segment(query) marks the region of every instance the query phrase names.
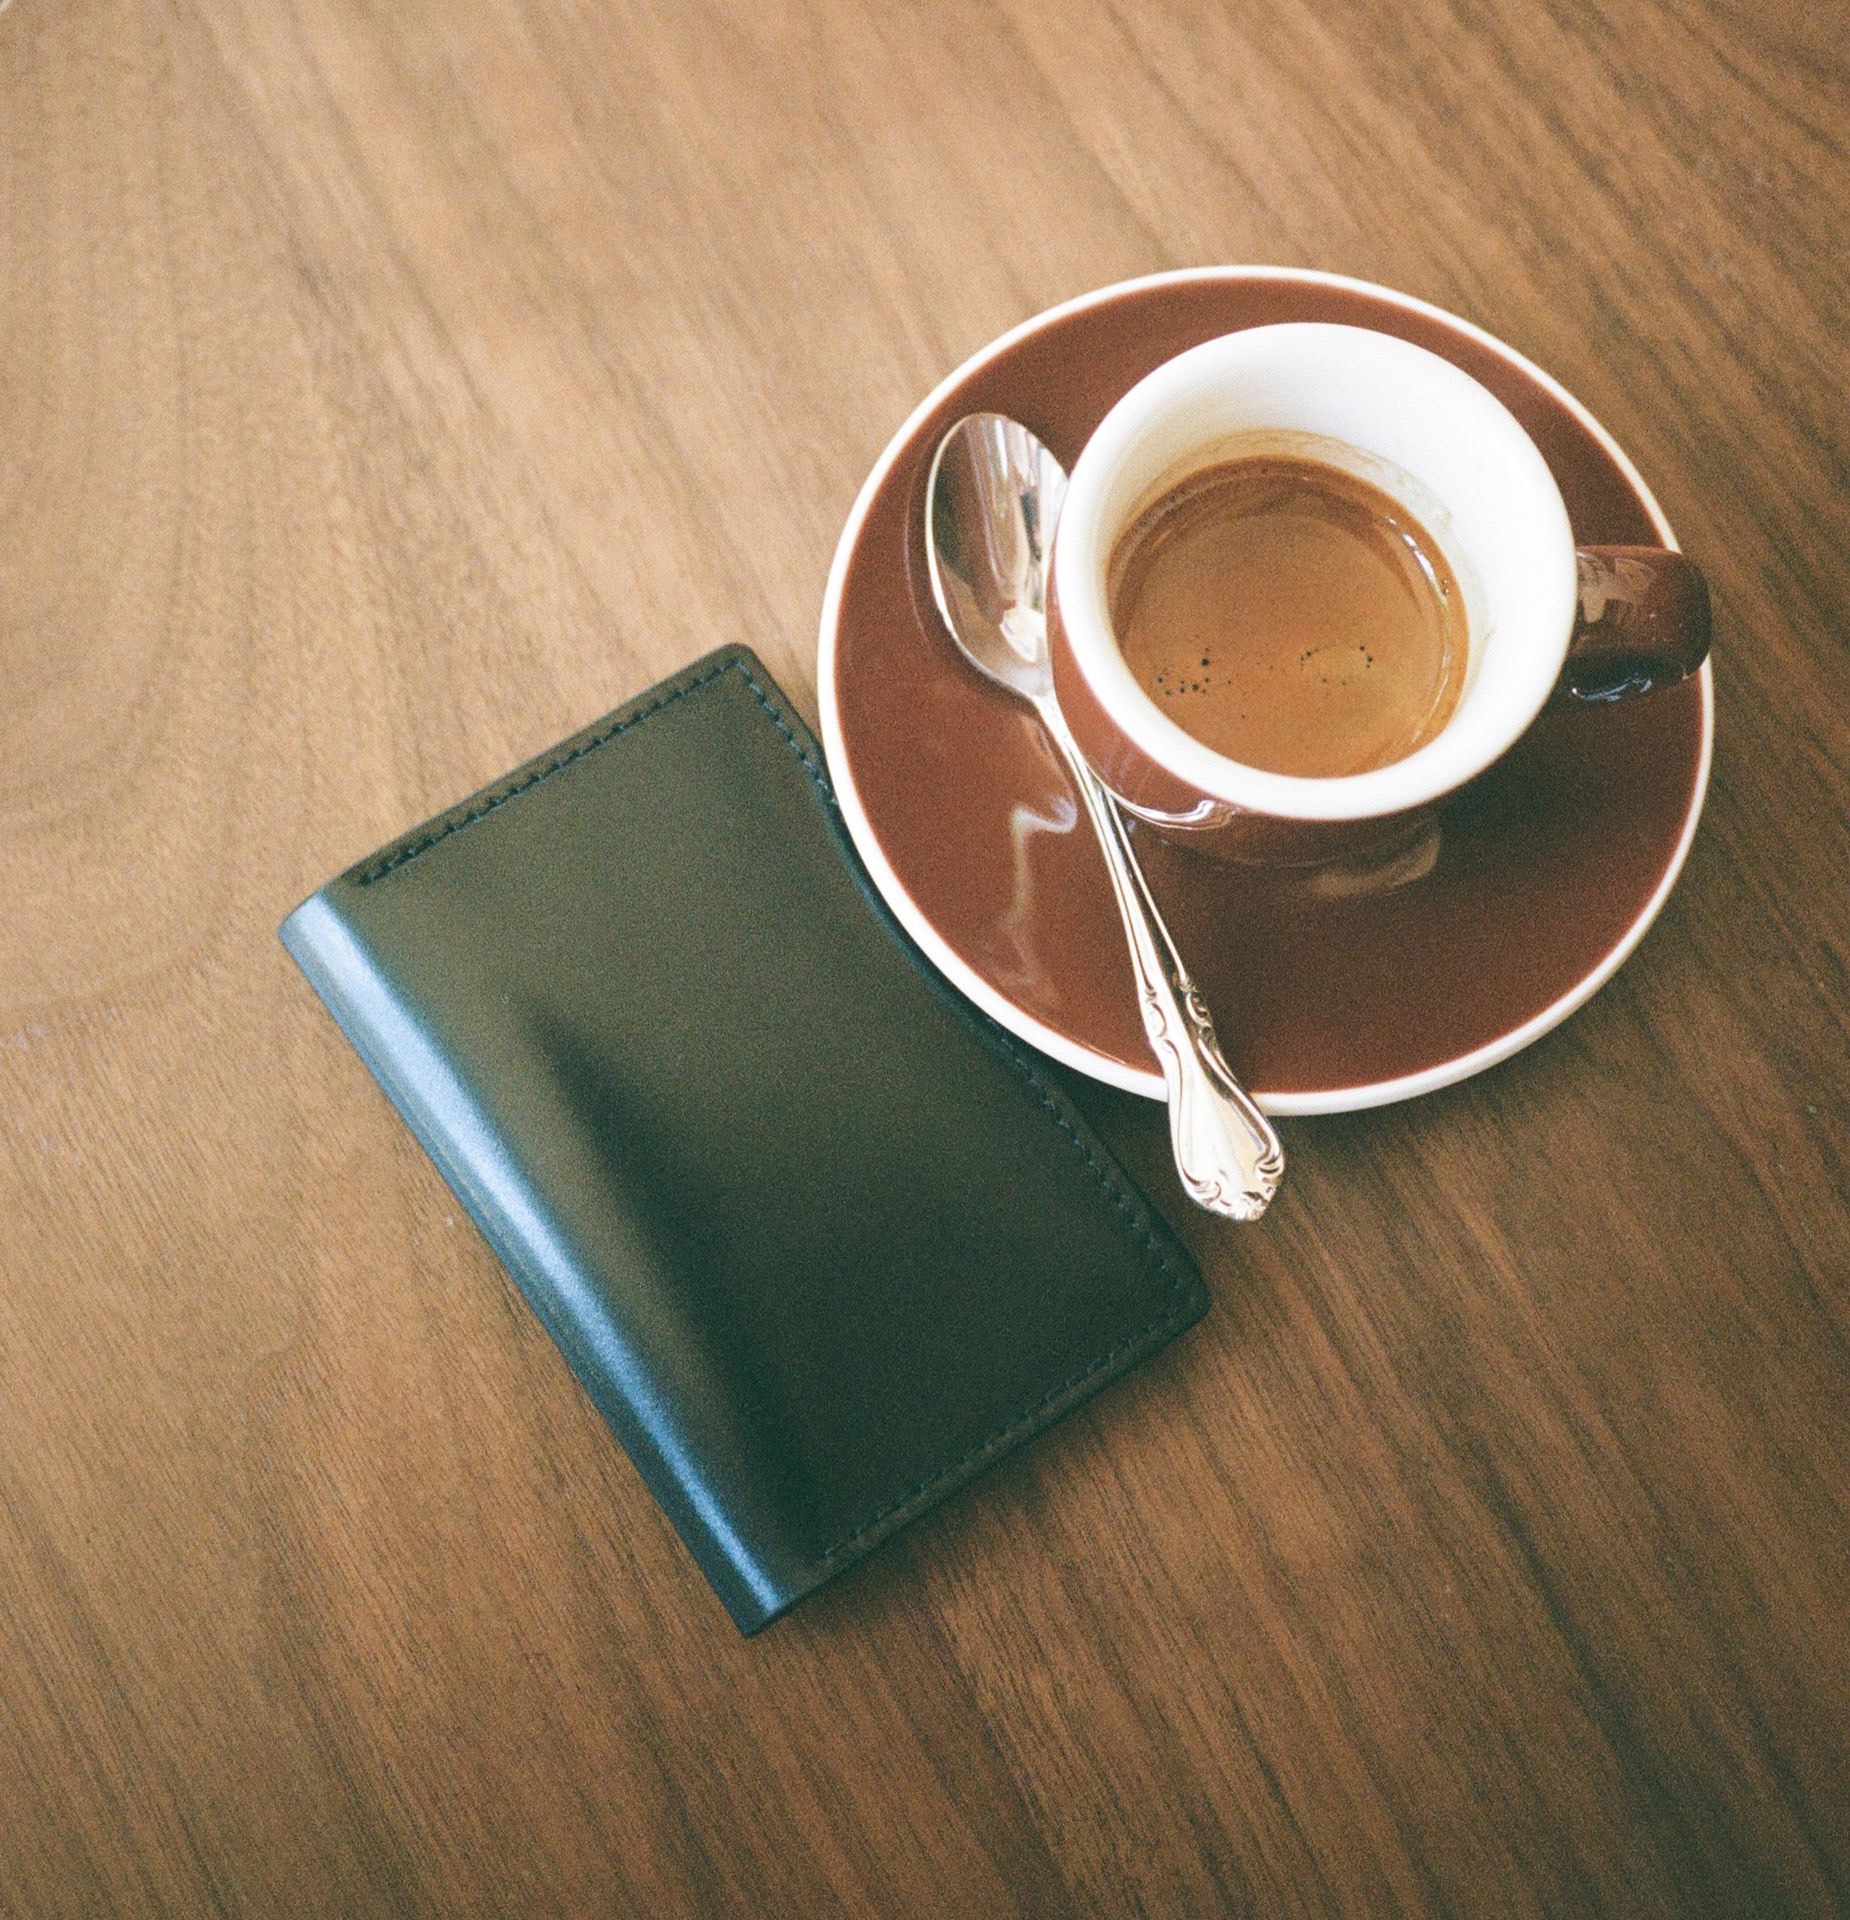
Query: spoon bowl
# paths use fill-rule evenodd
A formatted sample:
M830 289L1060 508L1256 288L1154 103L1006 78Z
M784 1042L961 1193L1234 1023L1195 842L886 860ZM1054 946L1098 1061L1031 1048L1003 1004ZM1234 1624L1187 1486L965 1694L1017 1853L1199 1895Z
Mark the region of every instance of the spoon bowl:
M1066 486L1066 474L1048 448L1021 423L994 413L977 413L960 420L939 443L927 479L926 545L934 598L955 643L973 667L1020 697L1035 703L1052 695L1052 668L1045 613L1048 548Z

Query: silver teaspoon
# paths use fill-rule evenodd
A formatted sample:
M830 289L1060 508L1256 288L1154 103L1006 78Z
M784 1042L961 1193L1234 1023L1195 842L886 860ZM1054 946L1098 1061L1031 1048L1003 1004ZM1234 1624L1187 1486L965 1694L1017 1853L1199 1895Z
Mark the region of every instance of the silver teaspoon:
M1277 1190L1284 1168L1284 1153L1272 1125L1227 1067L1207 1011L1147 885L1115 799L1085 764L1056 702L1045 612L1046 551L1067 478L1051 451L1022 425L999 414L968 415L947 432L935 453L927 486L926 547L934 597L958 650L979 672L1032 705L1066 762L1101 846L1126 931L1144 1027L1163 1074L1176 1167L1189 1198L1210 1212L1241 1221L1258 1219Z

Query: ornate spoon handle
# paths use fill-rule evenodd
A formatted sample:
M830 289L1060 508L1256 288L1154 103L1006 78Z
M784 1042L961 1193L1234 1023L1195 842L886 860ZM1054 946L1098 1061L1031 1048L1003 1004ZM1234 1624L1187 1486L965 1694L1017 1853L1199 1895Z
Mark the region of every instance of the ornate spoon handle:
M1144 1028L1160 1066L1166 1090L1175 1164L1188 1197L1206 1210L1239 1221L1257 1220L1275 1194L1284 1170L1284 1151L1270 1122L1238 1082L1221 1053L1211 1019L1150 892L1114 800L1082 759L1056 704L1050 696L1034 704L1071 770L1103 851L1128 940Z

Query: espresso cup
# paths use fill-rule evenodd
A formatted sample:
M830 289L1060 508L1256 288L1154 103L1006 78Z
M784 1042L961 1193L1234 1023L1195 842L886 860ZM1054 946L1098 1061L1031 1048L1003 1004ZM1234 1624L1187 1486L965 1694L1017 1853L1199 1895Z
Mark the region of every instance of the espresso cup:
M1408 839L1440 803L1499 760L1552 702L1601 702L1634 697L1693 674L1708 652L1709 602L1702 578L1678 552L1654 548L1577 548L1560 492L1541 453L1509 410L1476 380L1431 351L1369 329L1318 322L1256 327L1206 342L1167 361L1129 390L1102 420L1075 464L1055 528L1049 609L1057 699L1085 758L1134 816L1199 850L1224 857L1293 863L1340 859ZM1364 772L1327 777L1285 774L1245 765L1206 746L1163 712L1126 665L1113 625L1107 574L1116 544L1144 510L1199 471L1235 459L1284 454L1342 468L1386 493L1424 527L1450 566L1465 607L1468 657L1458 703L1436 735L1403 758Z

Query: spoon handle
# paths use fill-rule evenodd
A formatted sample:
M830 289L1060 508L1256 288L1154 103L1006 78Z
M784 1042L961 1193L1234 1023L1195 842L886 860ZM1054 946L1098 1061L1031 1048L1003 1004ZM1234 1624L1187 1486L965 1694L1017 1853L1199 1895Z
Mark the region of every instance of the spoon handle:
M1057 705L1049 698L1034 703L1069 767L1096 832L1125 927L1145 1031L1160 1066L1166 1090L1175 1163L1187 1196L1207 1211L1239 1221L1255 1221L1265 1210L1283 1177L1284 1152L1271 1123L1239 1083L1221 1052L1210 1016L1152 896L1115 801L1081 757Z

